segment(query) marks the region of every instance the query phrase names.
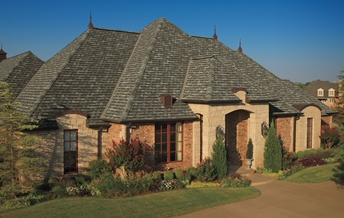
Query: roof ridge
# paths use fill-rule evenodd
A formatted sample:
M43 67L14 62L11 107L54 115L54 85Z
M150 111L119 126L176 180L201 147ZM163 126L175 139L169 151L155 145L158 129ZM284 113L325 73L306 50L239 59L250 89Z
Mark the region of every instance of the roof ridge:
M109 31L120 32L131 33L136 34L140 34L140 32L131 31L121 30L112 29L104 28L98 28L94 27L93 30Z
M209 59L209 72L210 70L209 77L207 90L206 99L208 100L212 100L213 90L213 86L215 70L215 58L213 57Z
M192 59L190 59L188 63L187 71L186 71L183 84L182 89L180 95L179 99L180 98L181 100L184 94L185 88L187 81L188 76L189 74L191 62L194 60Z

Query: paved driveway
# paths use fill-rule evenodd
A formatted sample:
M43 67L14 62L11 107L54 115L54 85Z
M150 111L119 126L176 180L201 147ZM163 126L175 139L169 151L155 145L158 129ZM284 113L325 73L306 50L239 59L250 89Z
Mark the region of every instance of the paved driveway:
M253 218L282 217L303 218L307 217L318 218L344 218L344 189L337 187L334 182L329 182L313 184L300 184L269 179L264 176L256 174L251 177L253 185L261 191L261 196L256 198L203 210L181 216L179 216L184 218L221 217L228 217L239 218L246 217Z

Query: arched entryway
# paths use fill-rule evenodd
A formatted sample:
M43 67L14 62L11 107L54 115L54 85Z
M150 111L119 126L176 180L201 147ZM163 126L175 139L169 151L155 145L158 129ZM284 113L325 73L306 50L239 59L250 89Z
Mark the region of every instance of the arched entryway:
M249 124L250 112L243 110L239 110L226 114L225 119L225 141L227 149L227 154L228 160L231 164L240 166L245 164L247 145L249 137L248 134Z

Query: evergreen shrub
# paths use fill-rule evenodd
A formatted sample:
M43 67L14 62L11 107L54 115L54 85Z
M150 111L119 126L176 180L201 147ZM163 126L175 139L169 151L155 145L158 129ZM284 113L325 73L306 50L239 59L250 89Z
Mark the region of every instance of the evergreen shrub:
M267 138L265 143L264 160L264 168L271 169L272 171L277 173L278 171L282 169L282 148L280 142L280 141L276 135L275 127L273 122L271 122L269 132L268 130Z
M212 161L211 161L216 171L216 177L220 179L226 177L227 173L227 153L226 148L224 144L223 140L220 136L214 143L213 146Z

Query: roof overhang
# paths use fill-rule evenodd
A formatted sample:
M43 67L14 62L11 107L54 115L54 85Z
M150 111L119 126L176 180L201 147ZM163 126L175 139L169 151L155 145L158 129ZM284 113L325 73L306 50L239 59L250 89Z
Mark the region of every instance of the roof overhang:
M208 104L213 104L230 103L239 103L243 102L239 99L231 100L201 100L185 99L180 99L184 102L187 103L191 103Z
M292 108L293 107L298 110L301 111L305 109L307 107L312 106L316 107L321 111L323 110L320 108L321 107L313 103L295 103L297 104L292 104Z

